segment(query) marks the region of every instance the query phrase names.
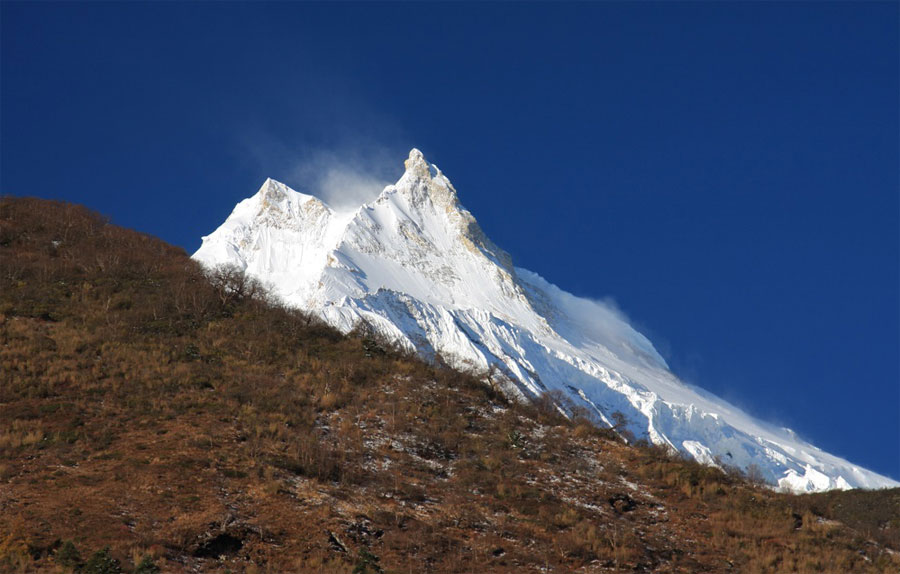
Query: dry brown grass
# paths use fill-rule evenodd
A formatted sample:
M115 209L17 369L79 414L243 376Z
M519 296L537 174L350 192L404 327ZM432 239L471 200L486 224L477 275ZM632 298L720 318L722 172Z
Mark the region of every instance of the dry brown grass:
M274 305L257 286L244 284L238 296L208 278L180 249L111 225L80 207L50 202L6 198L0 210L0 572L66 571L58 553L63 541L73 541L83 559L107 545L127 572L148 553L166 572L349 572L375 563L388 572L652 571L657 572L896 572L900 561L885 548L897 548L896 492L810 498L781 495L654 448L631 448L582 419L562 419L549 399L532 406L510 404L473 376L423 364L365 336L343 337L306 316Z

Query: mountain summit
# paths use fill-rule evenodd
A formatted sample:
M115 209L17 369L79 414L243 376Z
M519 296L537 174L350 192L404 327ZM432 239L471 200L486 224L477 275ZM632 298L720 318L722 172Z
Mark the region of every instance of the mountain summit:
M511 257L487 238L472 215L460 203L452 183L415 148L405 163L406 171L395 185L387 186L376 199L349 213L335 211L322 201L268 178L254 196L240 202L222 225L204 240L193 258L207 266L233 264L266 283L286 303L312 312L346 333L364 323L380 335L427 358L440 357L455 367L482 372L509 395L522 399L535 398L549 391L560 391L608 425L622 413L633 436L676 449L704 463L756 469L768 483L793 491L893 487L899 483L829 454L799 439L791 431L760 422L713 395L677 380L648 339L632 328L620 314L608 306L570 295L531 271L514 267Z

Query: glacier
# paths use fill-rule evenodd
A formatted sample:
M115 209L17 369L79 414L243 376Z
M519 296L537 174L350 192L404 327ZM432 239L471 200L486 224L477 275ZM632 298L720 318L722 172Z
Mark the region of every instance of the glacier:
M345 333L363 324L391 342L431 360L439 357L454 367L480 373L512 397L523 401L556 390L593 414L600 424L612 424L614 413L623 413L633 436L675 449L705 464L731 465L744 470L755 468L770 485L799 493L833 489L895 487L900 483L818 449L788 430L760 421L707 392L678 380L648 339L639 333L612 307L569 294L533 272L514 266L510 257L484 234L474 217L461 204L450 180L414 148L397 183L386 187L375 200L350 211L337 211L319 199L268 178L254 196L240 202L222 225L204 239L193 258L205 266L234 265L265 283L286 304L308 311Z

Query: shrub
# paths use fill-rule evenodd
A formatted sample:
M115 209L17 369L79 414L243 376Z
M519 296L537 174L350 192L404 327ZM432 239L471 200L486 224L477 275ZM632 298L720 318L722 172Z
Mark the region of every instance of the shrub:
M112 557L108 547L94 553L86 563L82 571L83 574L121 574L122 570L119 561Z
M381 574L383 571L379 564L379 558L373 554L365 547L361 547L358 552L357 561L353 570L353 574Z
M150 555L145 555L135 567L134 574L158 574L162 571L156 564Z
M58 564L67 568L74 569L81 565L82 560L80 554L77 549L72 540L66 540L57 551L56 554L55 560Z

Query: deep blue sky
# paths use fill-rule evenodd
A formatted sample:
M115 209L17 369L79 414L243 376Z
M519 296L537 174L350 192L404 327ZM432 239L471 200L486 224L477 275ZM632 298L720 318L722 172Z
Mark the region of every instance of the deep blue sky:
M151 233L191 250L269 175L304 190L295 162L332 153L389 178L399 176L408 148L416 146L443 169L488 234L522 266L581 296L611 297L658 346L678 374L863 466L900 479L900 257L898 181L898 3L481 4L65 4L1 3L0 192L81 202L112 217L114 222Z

